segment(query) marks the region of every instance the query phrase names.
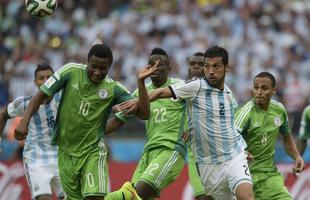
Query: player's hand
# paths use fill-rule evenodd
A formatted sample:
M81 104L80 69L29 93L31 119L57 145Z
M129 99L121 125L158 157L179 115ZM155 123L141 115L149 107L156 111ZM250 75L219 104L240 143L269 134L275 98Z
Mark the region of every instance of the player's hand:
M22 124L22 120L15 129L14 132L14 137L18 140L23 140L27 137L28 131L28 125L23 123Z
M189 131L185 131L182 136L183 141L186 142L187 142L190 136Z
M132 100L131 100L123 102L122 103L115 106L117 112L122 112L125 116L128 115L135 114L137 112L138 106L137 104L138 100L136 99Z
M246 158L249 164L250 163L254 162L254 157L250 152L246 151L247 157Z
M143 80L149 76L155 71L158 69L158 65L160 61L161 60L156 60L154 65L153 66L149 65L148 65L139 71L138 75L138 79L141 80Z
M304 161L301 156L300 156L296 158L295 163L292 169L294 175L298 174L296 173L301 173L304 169L304 165L305 165Z

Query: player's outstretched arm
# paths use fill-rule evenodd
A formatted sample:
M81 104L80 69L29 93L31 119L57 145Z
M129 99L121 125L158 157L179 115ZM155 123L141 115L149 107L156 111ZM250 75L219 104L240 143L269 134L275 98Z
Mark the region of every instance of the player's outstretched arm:
M153 91L149 93L149 98L151 102L155 101L159 99L165 98L169 98L173 97L171 91L168 87L164 88L160 88Z
M149 99L147 90L144 82L146 78L150 76L153 72L157 70L159 62L159 60L157 60L153 66L148 65L139 72L138 77L138 91L139 95L137 105L137 109L136 116L140 118L145 120L149 118L150 114L150 101Z
M288 154L295 160L295 163L293 168L293 172L296 173L301 173L303 171L304 167L304 161L300 155L298 151L295 143L293 138L291 134L290 134L282 137L282 141L285 149Z
M32 99L26 109L21 121L14 131L15 138L18 140L24 140L26 137L28 133L28 127L30 120L34 113L38 110L40 106L48 97L45 93L39 90L35 96Z
M113 132L124 125L125 123L119 120L115 117L114 117L110 119L109 119L106 126L105 133L105 134L109 134Z

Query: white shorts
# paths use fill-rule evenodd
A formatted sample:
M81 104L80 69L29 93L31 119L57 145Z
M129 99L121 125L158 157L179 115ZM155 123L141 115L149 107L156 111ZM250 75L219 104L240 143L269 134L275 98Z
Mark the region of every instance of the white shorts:
M64 193L60 182L60 179L57 162L56 164L43 165L41 164L34 164L24 163L24 167L28 184L29 187L32 195L32 199L34 199L41 195L45 195L48 194L52 195L52 191L56 194L58 198L62 198L64 197Z
M198 168L201 176L202 182L205 188L206 193L211 196L217 200L232 200L236 199L235 195L236 189L241 183L248 183L252 184L252 180L248 166L246 156L247 156L245 152L242 152L236 157L229 161L218 164L198 164Z

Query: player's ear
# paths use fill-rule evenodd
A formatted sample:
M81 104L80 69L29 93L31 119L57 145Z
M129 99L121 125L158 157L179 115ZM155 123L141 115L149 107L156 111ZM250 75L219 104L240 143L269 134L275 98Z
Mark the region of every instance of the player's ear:
M225 72L229 72L229 65L228 64L224 66L225 68Z

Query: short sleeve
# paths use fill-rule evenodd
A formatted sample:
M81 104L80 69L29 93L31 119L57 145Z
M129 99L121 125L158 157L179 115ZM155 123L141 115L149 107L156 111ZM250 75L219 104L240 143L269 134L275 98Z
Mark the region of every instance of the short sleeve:
M172 90L173 96L174 96L179 99L192 100L194 99L198 92L201 86L201 80L199 79L195 79L197 80L192 80L188 82L184 83L180 83L176 84L170 86L171 92Z
M283 108L283 117L284 121L282 125L280 127L280 133L283 135L289 135L290 133L290 131L288 119L288 115L284 107Z
M118 104L128 100L134 99L134 97L121 83L117 82L116 85L114 92L115 96L115 104Z
M8 104L7 109L8 115L10 118L19 117L17 116L22 116L26 108L26 99L25 97L21 97L14 100L14 101Z
M306 140L310 138L310 106L308 106L303 110L301 122L300 124L299 135L299 139Z

